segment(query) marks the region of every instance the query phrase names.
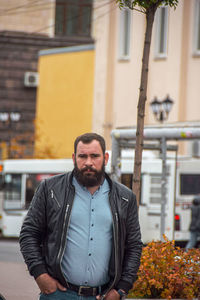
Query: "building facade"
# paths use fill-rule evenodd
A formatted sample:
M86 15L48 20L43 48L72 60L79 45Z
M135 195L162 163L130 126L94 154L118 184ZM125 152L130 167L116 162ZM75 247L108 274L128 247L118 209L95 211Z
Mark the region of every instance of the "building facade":
M137 117L137 104L139 96L139 92L145 27L145 15L136 10L118 9L115 3L104 1L104 6L99 10L94 8L95 21L93 29L96 42L96 64L94 106L93 124L94 130L99 130L109 139L110 129L118 127L135 126ZM155 119L150 107L150 104L155 97L161 100L165 99L167 95L174 101L173 107L167 119L163 124L173 123L188 122L195 123L200 121L199 104L199 97L200 87L198 83L200 75L200 0L181 0L175 10L168 7L162 7L157 10L154 22L149 65L148 87L145 118L145 125L154 124L160 124ZM96 1L96 8L103 2L101 1ZM102 108L99 115L99 105Z
M75 2L71 0L60 0L34 1L28 0L20 3L16 0L0 1L1 6L0 25L0 31L11 31L15 30L25 32L31 35L46 35L50 40L60 38L67 47L69 42L76 44L95 44L93 111L91 115L92 130L105 136L109 149L111 145L110 133L113 128L135 126L137 121L137 102L138 102L145 28L145 15L137 10L132 11L127 9L120 10L115 1L107 0L80 0ZM150 104L155 97L162 100L169 96L174 102L172 109L167 120L162 124L176 124L188 122L194 124L200 121L199 97L200 87L199 83L200 71L200 0L180 0L176 9L161 6L157 11L154 23L149 65L148 89L145 116L145 125L163 125L155 119L151 109ZM45 45L44 49L52 46Z

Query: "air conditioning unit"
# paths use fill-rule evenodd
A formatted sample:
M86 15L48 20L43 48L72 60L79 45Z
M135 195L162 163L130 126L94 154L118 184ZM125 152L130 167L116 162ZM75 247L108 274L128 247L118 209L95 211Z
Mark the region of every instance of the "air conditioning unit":
M39 74L36 72L25 72L24 79L24 86L29 87L37 87L39 83Z

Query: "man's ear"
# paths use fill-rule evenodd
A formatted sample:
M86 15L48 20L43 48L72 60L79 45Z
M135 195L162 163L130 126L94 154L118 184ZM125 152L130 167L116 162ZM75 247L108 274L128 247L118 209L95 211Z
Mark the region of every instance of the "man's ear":
M73 152L72 156L73 162L75 165L75 154Z
M105 167L107 165L109 158L109 153L107 152L106 151L104 157L105 163Z

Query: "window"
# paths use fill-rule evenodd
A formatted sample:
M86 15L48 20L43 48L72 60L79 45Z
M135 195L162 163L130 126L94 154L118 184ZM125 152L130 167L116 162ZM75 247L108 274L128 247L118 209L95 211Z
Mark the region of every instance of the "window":
M121 174L121 183L128 187L128 188L132 190L132 184L133 178L133 174L123 174L125 173ZM140 206L142 204L141 193L143 181L141 180L140 193L140 197L139 202Z
M155 174L151 173L150 176L150 199L150 204L161 204L162 190L162 175L160 174ZM167 199L168 189L168 176L166 179L166 185L165 189L166 197ZM169 176L169 174L166 175Z
M194 26L194 54L200 55L200 0L196 0L195 5L195 16L194 21L195 19Z
M158 7L156 18L157 18L156 23L156 45L155 50L156 48L155 55L155 56L159 58L163 58L167 56L167 42L168 24L168 8L166 7L160 7L159 9Z
M200 192L200 175L198 174L181 174L180 177L180 194L183 195L192 195L199 194Z
M55 27L55 35L64 36L90 36L91 26L92 4L92 0L56 0L56 4Z
M50 177L57 174L50 174L44 173L46 174L26 174L26 181L25 198L25 208L29 208L29 206L32 200L34 194L37 188L41 181Z
M120 11L120 20L119 39L119 58L121 59L125 59L129 58L130 54L130 47L131 25L131 10L129 9L124 9Z
M122 174L121 177L121 183L128 187L128 188L132 189L132 186L133 174Z
M22 183L21 174L6 174L5 176L5 180L3 189L4 201L4 209L20 209L21 207L21 187Z

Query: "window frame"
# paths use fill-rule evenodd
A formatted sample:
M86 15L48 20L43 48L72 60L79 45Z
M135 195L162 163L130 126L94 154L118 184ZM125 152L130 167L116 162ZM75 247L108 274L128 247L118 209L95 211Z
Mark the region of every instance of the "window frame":
M200 56L200 0L196 0L195 2L194 9L194 33L193 50L193 54L196 56Z
M199 186L200 180L200 174L198 173L193 173L182 172L179 176L180 180L179 178L180 185L179 188L179 194L182 196L190 196L199 195L200 189L200 184Z
M3 210L7 211L12 210L19 210L22 208L23 204L23 181L22 174L20 173L6 173L4 176L4 183L2 191L3 195Z
M77 0L77 4L74 4L73 0L67 0L69 1L63 0L56 0L55 5L55 25L54 32L55 36L68 37L91 37L92 17L93 0ZM71 5L77 6L78 13L77 18L78 18L77 22L78 26L77 31L76 33L68 34L67 31L67 26L68 22L67 17L67 13L69 10ZM89 8L90 10L90 25L88 29L88 33L87 34L83 34L83 29L84 21L83 23L84 18L83 17L84 13L83 12L85 8ZM58 22L57 15L57 8L60 7L63 12L63 20L62 22ZM61 27L63 29L60 31L58 31L57 27ZM72 18L73 20L73 15Z
M119 44L118 53L119 60L130 60L131 45L132 17L132 12L131 10L127 8L124 8L120 10L119 23ZM127 15L127 21L125 18ZM126 48L127 50L127 51L125 50ZM125 30L128 29L127 31Z
M156 14L156 22L155 43L155 58L160 59L167 58L168 40L168 26L169 20L168 22L169 14L169 10L167 6L162 6L158 8ZM164 20L162 23L161 17L162 19L162 15L163 9L165 14L164 16ZM162 24L164 25L163 30L162 30L161 28ZM163 31L163 35L161 37L162 32ZM163 48L163 51L160 49ZM162 42L162 46L161 44Z

